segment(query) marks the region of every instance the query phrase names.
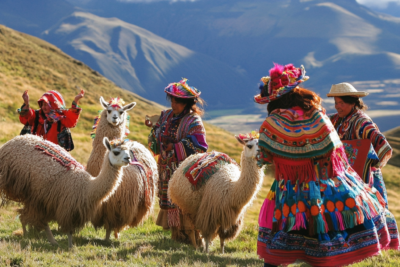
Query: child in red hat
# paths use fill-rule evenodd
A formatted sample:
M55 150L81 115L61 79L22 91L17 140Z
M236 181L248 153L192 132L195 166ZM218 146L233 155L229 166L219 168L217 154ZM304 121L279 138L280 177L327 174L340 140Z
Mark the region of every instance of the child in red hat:
M65 102L62 96L59 92L52 90L45 93L42 96L38 101L40 109L36 110L30 108L28 90L23 93L22 97L24 101L24 105L18 110L20 122L25 125L29 125L31 129L30 133L41 136L46 140L50 141L56 144L59 144L58 139L58 134L66 128L71 128L75 127L78 121L81 110L78 106L79 100L84 97L84 89L75 98L70 109L65 109Z

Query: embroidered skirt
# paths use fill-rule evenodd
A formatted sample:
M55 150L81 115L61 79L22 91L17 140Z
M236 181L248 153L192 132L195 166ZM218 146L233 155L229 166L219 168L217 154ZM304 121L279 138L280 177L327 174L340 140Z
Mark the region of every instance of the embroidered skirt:
M329 179L305 182L298 181L294 184L289 180L275 180L261 209L259 217L259 229L257 253L267 263L276 265L293 263L297 260L303 260L314 266L340 266L363 260L369 256L378 255L381 249L399 249L399 236L396 222L392 214L385 208L386 202L377 190L368 186L345 170L341 175Z

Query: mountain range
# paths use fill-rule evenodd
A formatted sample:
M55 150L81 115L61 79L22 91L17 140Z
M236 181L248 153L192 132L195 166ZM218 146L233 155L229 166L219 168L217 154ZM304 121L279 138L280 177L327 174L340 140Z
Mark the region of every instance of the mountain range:
M333 83L352 82L358 90L366 90L372 94L364 99L381 128L385 130L398 126L400 94L400 19L373 11L353 0L204 0L179 2L159 1L149 2L106 0L67 1L61 0L39 0L43 7L38 15L25 16L26 10L16 8L18 1L20 6L29 0L5 0L0 3L0 23L33 34L53 43L72 56L84 62L122 87L152 100L165 104L162 88L171 82L186 76L194 86L203 91L203 96L209 103L208 110L211 117L227 115L265 114L265 107L252 104L252 96L257 93L257 84L261 76L267 75L274 62L282 64L293 63L298 66L304 64L310 79L304 86L314 90L326 99L325 106L329 112L334 111L331 99L324 97ZM57 16L49 16L45 19L41 15L52 8Z

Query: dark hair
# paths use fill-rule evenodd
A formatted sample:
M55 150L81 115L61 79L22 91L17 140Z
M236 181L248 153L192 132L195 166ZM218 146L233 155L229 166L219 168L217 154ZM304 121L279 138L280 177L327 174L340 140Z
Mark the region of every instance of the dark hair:
M313 109L323 109L321 105L322 100L317 94L310 90L298 87L287 93L269 103L267 107L267 110L269 114L276 109L286 109L291 108L297 106L301 107L305 111L309 111Z
M355 107L360 110L366 111L368 108L368 106L357 96L337 96L341 99L346 103L349 104L355 104Z
M169 94L167 94L166 99L171 102L172 98L174 98L177 103L185 104L186 106L186 108L190 108L194 113L200 116L203 116L204 112L203 106L207 104L206 103L203 99L199 97L195 98L181 98L175 97Z

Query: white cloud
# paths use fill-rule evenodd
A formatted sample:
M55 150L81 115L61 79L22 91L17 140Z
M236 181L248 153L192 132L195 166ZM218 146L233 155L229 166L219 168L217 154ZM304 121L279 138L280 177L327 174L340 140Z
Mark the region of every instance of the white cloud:
M389 2L393 2L399 5L400 5L400 0L356 0L358 3L369 7L374 7L379 9L383 9L387 8Z

